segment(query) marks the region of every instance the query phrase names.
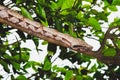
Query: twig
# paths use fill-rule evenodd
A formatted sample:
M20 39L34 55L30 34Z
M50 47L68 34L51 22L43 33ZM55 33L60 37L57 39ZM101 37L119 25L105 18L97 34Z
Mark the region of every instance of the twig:
M105 45L106 45L106 41L108 38L110 34L110 31L113 29L117 28L119 26L114 26L116 27L109 27L106 33L105 34L104 38L101 44L101 46L97 52L97 54L102 54L102 51Z

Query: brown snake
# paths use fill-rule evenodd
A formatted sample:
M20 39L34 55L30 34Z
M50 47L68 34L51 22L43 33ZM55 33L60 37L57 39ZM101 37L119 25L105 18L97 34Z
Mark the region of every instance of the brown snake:
M57 41L57 42L64 43L66 45L68 45L66 46L75 50L84 51L88 50L86 51L92 50L92 46L91 46L82 40L78 38L74 38L67 34L64 34L57 31L57 30L46 27L42 27L44 26L39 23L35 21L29 19L21 15L15 11L14 10L10 10L10 9L5 7L1 5L0 6L0 22L4 23L11 26L20 26L18 27L17 28L19 29L26 32L31 34L32 33L34 32L35 35L36 33L39 37L48 41L50 41L49 38L52 40L53 39ZM16 27L13 27L15 28L16 28ZM42 36L39 36L40 35Z

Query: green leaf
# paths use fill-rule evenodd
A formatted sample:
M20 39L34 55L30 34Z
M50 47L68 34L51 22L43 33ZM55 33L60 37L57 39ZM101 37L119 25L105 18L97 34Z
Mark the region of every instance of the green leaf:
M30 68L32 65L32 63L30 61L28 62L24 65L24 69Z
M104 56L115 56L116 54L116 50L113 48L109 48L107 49L103 52L104 54Z
M33 37L32 39L36 47L40 46L39 45L39 39L37 37Z
M46 13L43 6L42 8L41 5L37 4L36 7L36 12L38 16L39 18L40 16L40 21L44 26L48 26L48 23L46 17Z
M21 51L26 52L32 51L31 50L31 49L24 47L23 48L22 46Z
M62 26L61 28L62 24L61 21L57 18L53 19L55 20L55 27L58 31L62 32Z
M90 9L91 5L89 4L86 4L82 5L82 8Z
M8 63L7 63L2 60L0 60L0 63L3 67L5 71L9 73L10 71L10 69L8 67Z
M11 62L13 66L16 70L20 70L20 64L14 61L11 61Z
M44 8L42 8L39 4L37 5L36 6L36 10L37 14L46 20L46 14Z
M60 8L61 8L65 0L58 0L57 2L57 6Z
M23 0L16 0L16 3L17 5L23 2Z
M41 2L41 4L45 4L45 0L38 0L36 1L40 4Z
M46 57L44 61L44 65L43 69L46 70L50 70L51 68L51 64L50 60Z
M120 26L120 18L114 18L114 23L113 21L110 25L110 27L119 26Z
M68 31L71 36L76 37L77 37L77 36L73 29L73 24L69 23L69 30Z
M89 62L91 58L90 56L86 55L81 55L81 60L85 62L88 61ZM80 55L79 54L79 56L80 56Z
M112 5L108 7L111 11L118 11L117 7L113 5Z
M47 41L43 41L42 44L43 45L47 45L49 43Z
M58 3L54 3L56 2L51 1L51 5L50 6L53 11L57 10L59 8L57 4Z
M107 7L111 4L109 4L108 1L104 0L104 4L106 8Z
M64 0L61 10L66 10L64 9L72 8L73 5L75 0Z
M64 68L57 68L57 72L66 72L66 69Z
M66 70L65 80L71 80L71 79L73 76L73 71L72 70L68 70L67 72Z
M66 70L63 66L63 68L57 67L57 65L55 65L51 68L55 71L58 72L62 72L62 73L66 72Z
M39 62L34 61L30 61L28 62L23 66L24 70L29 69L27 68L32 68L36 73L38 71L38 67L40 67L41 66Z
M93 0L84 0L88 2L93 2Z
M117 38L116 43L117 45L120 50L120 40L118 39Z
M83 80L82 76L76 76L76 80Z
M9 56L11 55L5 54L2 56L6 59L10 59L9 60L13 57Z
M46 21L42 21L41 19L41 24L45 25L43 26L48 26L48 22Z
M94 79L89 76L83 75L83 80L92 80Z
M94 18L92 17L88 19L88 24L92 26L95 30L101 30L101 27L97 20Z
M13 58L15 61L19 61L20 59L20 55L19 54L15 54L17 55L13 56Z
M27 52L22 52L21 56L21 60L24 62L28 61L30 57L29 53Z
M78 19L79 19L83 18L83 14L82 11L79 11L79 12L76 17Z
M103 20L107 22L108 20L107 16L104 12L100 12L96 14L96 16Z
M21 7L21 9L22 15L32 20L33 20L33 19L30 13L23 7Z
M74 5L74 0L64 0L61 10L61 13L59 14L65 15L69 14L71 9L72 9L73 3Z
M68 10L64 10L60 12L60 14L65 16L69 14L70 12L69 8Z
M113 0L112 3L114 5L120 5L120 0Z
M97 70L97 65L95 63L91 68L90 70L93 72L96 72Z
M29 68L33 66L40 66L40 63L38 62L32 61L28 61L30 62L27 62L24 66L25 69Z
M16 80L27 80L27 78L25 76L21 75L17 77Z

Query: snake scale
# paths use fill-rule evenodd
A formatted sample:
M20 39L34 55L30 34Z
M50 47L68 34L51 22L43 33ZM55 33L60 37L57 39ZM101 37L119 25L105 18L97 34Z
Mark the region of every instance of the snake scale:
M49 42L56 43L53 41L59 42L56 44L63 44L68 47L74 50L78 50L82 52L88 50L86 51L92 50L92 46L88 44L84 41L78 38L71 37L70 35L61 33L62 32L58 32L57 30L51 28L45 27L41 24L40 23L29 19L20 14L16 11L10 9L4 6L0 5L0 22L4 23L13 27L21 30L29 34L33 34L34 32L34 35L38 36L42 39L47 40Z

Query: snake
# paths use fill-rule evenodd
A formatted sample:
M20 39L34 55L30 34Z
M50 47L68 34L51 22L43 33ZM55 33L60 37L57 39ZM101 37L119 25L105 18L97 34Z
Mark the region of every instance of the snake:
M45 40L49 42L51 42L57 44L63 44L68 47L74 50L78 50L82 52L85 51L93 50L92 49L93 47L81 39L79 38L75 38L69 35L70 34L65 34L60 32L55 29L54 29L44 26L40 23L36 21L29 19L26 17L22 15L16 11L8 8L4 6L0 5L0 22L11 26L15 28L19 29L29 34L33 34L40 37L40 38Z

